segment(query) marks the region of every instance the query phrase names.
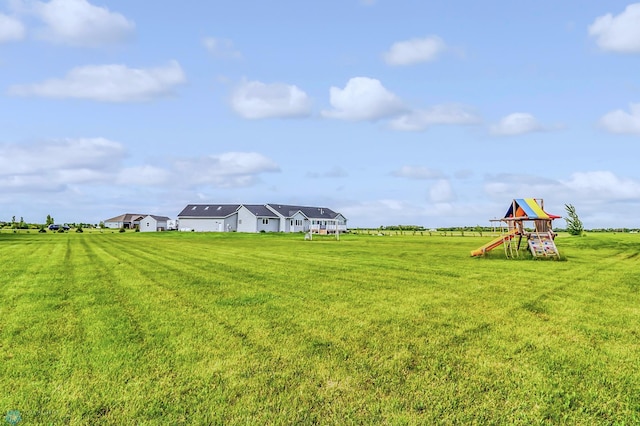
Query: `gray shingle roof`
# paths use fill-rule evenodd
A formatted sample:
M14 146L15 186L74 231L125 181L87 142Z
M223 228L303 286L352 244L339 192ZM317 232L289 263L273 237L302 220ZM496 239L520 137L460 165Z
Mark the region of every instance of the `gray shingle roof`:
M300 211L309 219L334 219L340 214L328 208L322 207L301 206L278 204L271 203L266 205L246 204L189 204L177 215L180 217L224 218L234 214L242 205L257 217L264 217L273 218L278 217L274 211L280 215L287 218L291 217Z
M269 207L276 211L280 214L285 217L290 217L294 215L298 211L302 212L307 218L312 219L333 219L339 214L332 210L324 207L297 206L293 205L268 204Z
M243 204L244 207L248 209L251 213L257 217L276 218L277 218L277 216L273 211L269 209L264 205L253 205Z
M146 214L136 214L126 213L106 220L103 222L131 222L136 221L146 216Z
M212 217L223 218L231 215L237 211L241 204L188 204L178 215L178 217Z
M164 216L153 215L149 215L157 221L167 221L172 220L168 217Z

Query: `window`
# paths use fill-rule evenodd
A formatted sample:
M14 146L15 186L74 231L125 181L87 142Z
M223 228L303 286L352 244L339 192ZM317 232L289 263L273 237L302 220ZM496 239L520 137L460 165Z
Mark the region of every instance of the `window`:
M197 208L197 206L193 206L192 209L192 210L196 210Z
M238 222L238 224L242 224L242 219L239 219Z
M218 211L222 209L222 206L218 206L217 209Z
M204 210L208 210L210 206L206 206Z
M269 219L267 218L263 218L262 221L263 224L266 225L269 223Z

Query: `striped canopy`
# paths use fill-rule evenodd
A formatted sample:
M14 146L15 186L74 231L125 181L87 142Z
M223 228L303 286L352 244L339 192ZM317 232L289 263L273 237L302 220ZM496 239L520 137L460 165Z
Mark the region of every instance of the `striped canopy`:
M526 198L522 199L514 199L507 212L504 217L507 218L536 219L557 219L561 217L556 215L549 214L543 210L533 198ZM514 211L514 206L515 208L515 214Z

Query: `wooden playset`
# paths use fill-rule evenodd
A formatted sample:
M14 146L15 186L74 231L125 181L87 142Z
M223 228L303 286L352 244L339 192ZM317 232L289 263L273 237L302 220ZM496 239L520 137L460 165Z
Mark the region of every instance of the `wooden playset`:
M526 198L522 199L514 199L503 218L492 220L492 222L499 222L501 230L501 235L495 239L475 250L471 251L471 256L480 256L503 244L505 253L508 258L518 257L523 239L527 241L527 246L534 258L541 257L553 257L558 258L559 254L554 240L555 234L552 229L552 221L562 217L544 212L544 203L542 199Z

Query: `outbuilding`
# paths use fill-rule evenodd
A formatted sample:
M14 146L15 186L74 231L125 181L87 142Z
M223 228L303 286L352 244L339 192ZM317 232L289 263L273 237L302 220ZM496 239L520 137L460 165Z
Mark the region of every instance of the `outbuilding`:
M140 232L150 232L165 231L169 229L168 224L171 219L165 216L147 215L140 220L139 228Z

